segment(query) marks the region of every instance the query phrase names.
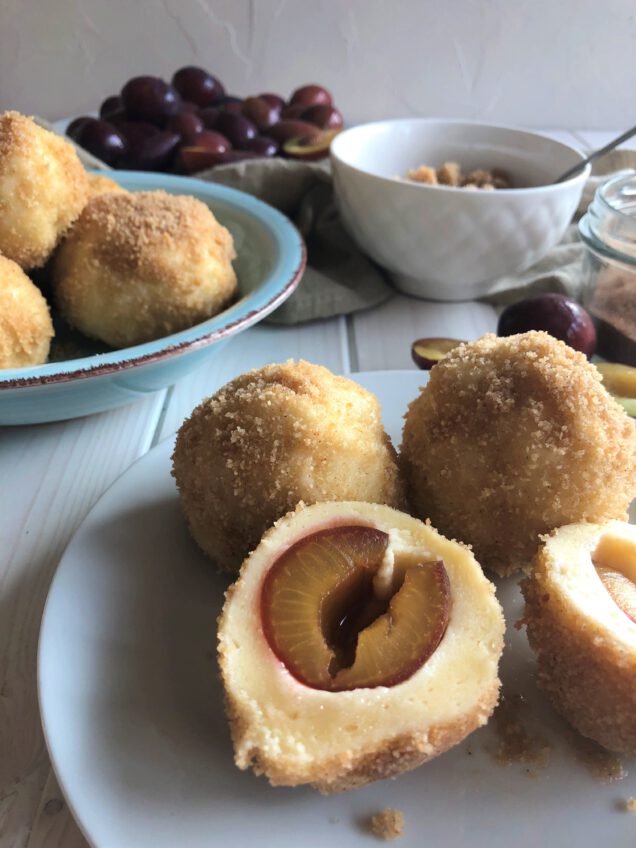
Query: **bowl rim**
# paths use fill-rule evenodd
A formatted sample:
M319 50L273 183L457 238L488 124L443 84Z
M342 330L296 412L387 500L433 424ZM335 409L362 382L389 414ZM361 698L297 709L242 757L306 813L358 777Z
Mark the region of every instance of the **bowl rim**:
M536 131L518 126L485 122L469 119L422 117L409 117L378 120L356 125L340 132L332 141L330 148L330 156L337 164L384 184L406 186L408 190L443 192L451 192L459 196L499 198L500 200L507 197L540 193L553 193L585 181L590 177L591 167L589 163L579 174L561 182L483 192L467 192L459 186L434 185L379 175L356 165L344 159L338 152L343 143L343 139L359 130L382 125L392 126L409 124L478 127L487 129L509 131L541 139L576 154L582 162L585 157L584 153L576 147Z
M247 328L266 316L289 297L298 285L306 267L307 253L304 239L295 224L280 211L261 200L241 190L194 178L150 172L104 170L96 171L124 184L134 183L141 190L179 189L179 193L208 194L207 201L217 199L257 219L275 240L278 251L277 262L256 290L247 294L242 309L240 300L203 322L175 333L138 345L117 349L104 353L35 366L0 371L0 391L64 383L114 374L118 372L168 359L203 348ZM218 325L227 311L238 306L240 311L236 318L207 330L205 326ZM263 302L262 295L265 290L271 290L271 296ZM281 274L285 277L282 284L276 280ZM45 373L34 373L38 369L47 369ZM282 250L285 245L288 249L287 257ZM253 298L258 303L251 309Z

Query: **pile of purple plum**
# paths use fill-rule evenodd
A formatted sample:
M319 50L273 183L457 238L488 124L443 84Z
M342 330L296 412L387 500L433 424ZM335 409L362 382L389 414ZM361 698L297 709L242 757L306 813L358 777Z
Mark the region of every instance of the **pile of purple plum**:
M294 91L287 102L277 94L266 93L245 98L226 95L224 87L219 80L201 68L189 66L177 70L170 84L154 76L140 76L129 80L118 95L108 97L101 105L98 118L83 116L71 121L66 132L76 143L114 168L191 174L210 167L254 158L280 155L307 160L319 159L328 154L330 140L343 126L342 115L333 103L331 95L325 88L315 84L305 85Z

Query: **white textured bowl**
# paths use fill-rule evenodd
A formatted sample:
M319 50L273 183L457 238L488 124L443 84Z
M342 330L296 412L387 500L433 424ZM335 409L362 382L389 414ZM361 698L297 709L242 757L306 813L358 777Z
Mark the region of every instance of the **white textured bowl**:
M438 300L465 300L489 294L500 277L524 270L544 256L563 235L577 207L590 166L578 176L555 186L549 183L584 157L577 149L533 132L484 124L445 120L417 118L382 121L354 127L336 136L330 148L336 195L343 222L362 250L390 272L396 287L407 294ZM438 167L445 161L458 161L464 170L499 167L509 171L514 181L528 187L508 190L484 191L420 184L400 179L410 169L423 164Z

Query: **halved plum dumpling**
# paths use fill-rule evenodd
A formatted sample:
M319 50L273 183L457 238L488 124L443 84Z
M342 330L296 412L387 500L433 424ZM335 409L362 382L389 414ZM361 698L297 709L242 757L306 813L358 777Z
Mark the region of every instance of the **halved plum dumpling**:
M219 625L219 658L238 767L265 773L273 784L312 783L324 793L347 789L411 769L454 745L488 718L498 699L497 667L503 644L503 617L493 589L469 549L438 534L432 527L389 507L349 501L300 507L276 523L243 565L239 579L229 592Z
M525 621L530 644L538 655L538 683L545 691L555 707L579 732L612 750L636 756L636 527L620 521L611 521L604 524L573 524L558 529L546 540L537 557L531 576L521 583L526 602Z

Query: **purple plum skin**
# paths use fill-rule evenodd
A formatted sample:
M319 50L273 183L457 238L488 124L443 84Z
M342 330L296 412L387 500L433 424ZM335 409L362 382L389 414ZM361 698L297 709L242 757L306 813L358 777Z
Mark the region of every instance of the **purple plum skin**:
M591 316L578 302L564 295L556 293L546 293L521 300L507 306L499 317L498 336L508 336L533 330L542 330L563 341L574 349L583 353L588 357L592 356L596 348L596 330Z

